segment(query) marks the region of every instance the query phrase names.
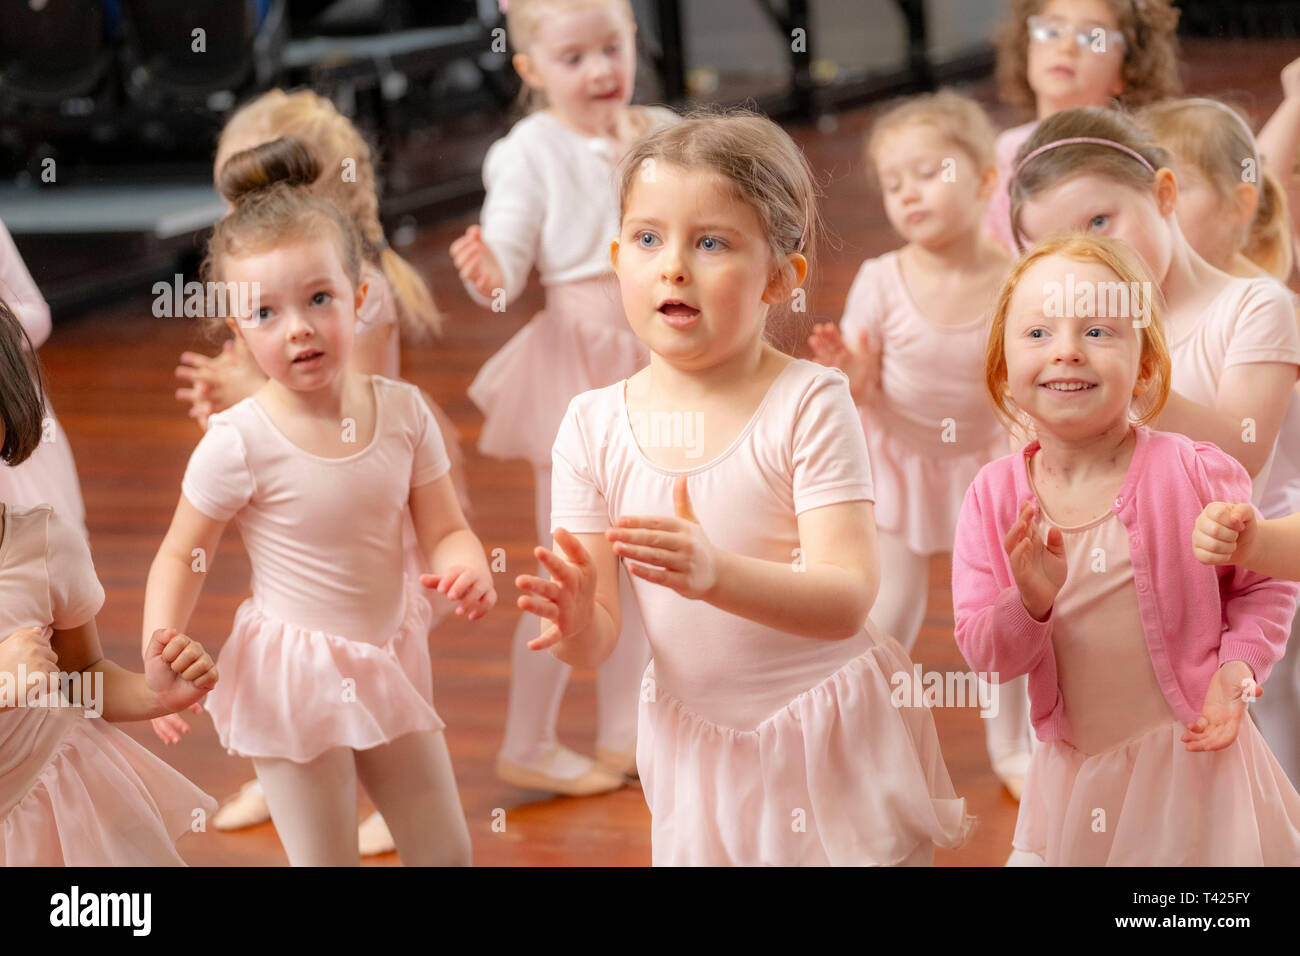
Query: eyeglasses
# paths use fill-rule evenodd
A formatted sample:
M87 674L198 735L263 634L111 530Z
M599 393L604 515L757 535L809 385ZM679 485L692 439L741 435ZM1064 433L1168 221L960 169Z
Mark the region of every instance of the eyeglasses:
M1125 44L1122 32L1098 27L1087 29L1080 29L1064 21L1035 15L1027 19L1029 34L1032 41L1043 44L1058 44L1065 36L1072 36L1080 51L1098 54L1105 54L1112 51L1124 51Z

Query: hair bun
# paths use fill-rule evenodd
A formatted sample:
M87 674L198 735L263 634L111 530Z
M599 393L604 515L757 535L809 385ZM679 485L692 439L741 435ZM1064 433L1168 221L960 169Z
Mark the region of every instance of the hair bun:
M295 136L285 136L233 154L223 165L219 173L218 189L224 198L232 204L239 203L280 185L287 187L310 186L320 175L321 167L303 142Z

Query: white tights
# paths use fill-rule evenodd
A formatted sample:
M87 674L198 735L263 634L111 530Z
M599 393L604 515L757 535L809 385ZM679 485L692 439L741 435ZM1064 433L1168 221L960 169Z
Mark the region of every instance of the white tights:
M503 755L509 761L535 767L557 746L556 729L558 715L571 667L555 659L549 652L530 651L526 644L540 634L540 619L525 612L517 625L512 646L512 671ZM620 753L630 753L635 747L639 688L650 654L637 603L626 572L620 569L621 634L613 654L597 669L596 692L597 714L596 747ZM535 502L538 542L550 549L551 469L535 469ZM559 768L548 768L563 777L582 772L576 767L569 774Z
M877 629L894 637L911 654L924 619L928 602L930 556L919 555L909 549L902 536L877 529L877 548L882 572L880 589L870 618ZM1033 740L1029 718L1027 677L1020 677L994 687L998 704L996 716L983 719L988 752L992 763L1017 755L1030 753Z
M406 866L469 865L471 860L470 838L443 732L421 730L372 749L357 751L342 747L332 748L306 764L282 759L255 758L253 763L280 839L292 866L357 866L360 862L357 835L356 787L358 779L388 825L401 860Z

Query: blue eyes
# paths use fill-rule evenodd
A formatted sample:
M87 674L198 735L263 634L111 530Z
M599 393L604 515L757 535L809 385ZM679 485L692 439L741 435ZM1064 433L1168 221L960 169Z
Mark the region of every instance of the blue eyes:
M1097 337L1104 336L1108 336L1111 334L1108 330L1101 327L1092 327L1085 332L1085 336ZM1029 337L1040 339L1046 334L1046 330L1039 328L1034 328L1027 333ZM1093 333L1098 333L1098 336L1093 336Z
M722 251L726 247L726 243L717 237L705 236L698 241L697 245L706 252ZM653 248L659 241L658 237L647 231L642 231L635 234L634 241L643 249Z
M318 292L313 296L312 301L314 305L323 305L332 300L332 296L326 292Z
M1090 230L1103 228L1108 224L1110 217L1101 213L1091 218L1088 223L1088 227Z

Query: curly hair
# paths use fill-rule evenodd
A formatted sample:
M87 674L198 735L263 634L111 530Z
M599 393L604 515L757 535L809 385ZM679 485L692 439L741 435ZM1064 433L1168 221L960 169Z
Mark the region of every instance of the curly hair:
M1178 70L1175 32L1180 14L1170 0L1102 0L1116 17L1126 45L1121 77L1123 90L1118 99L1123 106L1134 109L1180 93L1182 86ZM1048 0L1011 0L1006 17L1000 25L994 39L997 56L996 73L1000 97L1008 104L1033 107L1036 95L1028 83L1028 18L1040 12Z

